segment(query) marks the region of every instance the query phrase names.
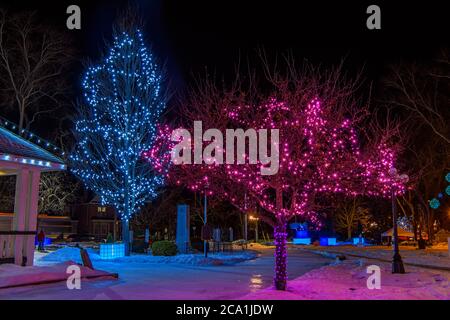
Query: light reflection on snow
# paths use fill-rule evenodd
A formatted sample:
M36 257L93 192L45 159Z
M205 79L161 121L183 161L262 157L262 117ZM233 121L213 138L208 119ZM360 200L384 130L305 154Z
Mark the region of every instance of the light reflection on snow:
M251 278L250 279L250 285L249 285L251 293L252 292L254 292L262 288L263 284L262 274L256 274L254 276L253 274Z

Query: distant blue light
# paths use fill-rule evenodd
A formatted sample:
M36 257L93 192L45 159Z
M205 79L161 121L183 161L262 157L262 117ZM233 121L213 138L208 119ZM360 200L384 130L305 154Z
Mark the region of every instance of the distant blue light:
M44 246L47 246L52 244L52 239L47 237L45 237L44 240ZM35 240L35 245L36 247L39 243L36 235Z
M295 233L295 238L309 238L309 231L305 230L297 230Z
M336 244L336 238L321 237L320 240L320 245L323 246L335 246Z
M307 245L311 244L311 238L293 238L293 244Z
M363 238L362 238L357 237L353 238L353 244L356 245L361 244L365 244L365 239ZM360 241L361 239L361 243Z
M429 201L429 205L432 209L436 209L439 208L440 204L440 201L438 199L434 198L433 199Z
M126 256L125 255L125 245L122 243L109 243L105 244L100 244L100 258L103 259L113 259Z

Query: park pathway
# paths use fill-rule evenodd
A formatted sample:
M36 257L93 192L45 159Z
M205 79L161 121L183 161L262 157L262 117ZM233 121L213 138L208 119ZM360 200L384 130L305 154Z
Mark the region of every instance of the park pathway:
M65 282L43 285L0 290L0 299L49 299L53 300L68 299L203 299L237 299L251 292L271 286L273 274L273 249L263 249L259 258L230 266L197 266L176 264L145 263L135 264L121 265L121 270L117 270L117 265L105 262L99 263L94 267L103 270L119 273L119 280L89 280L83 281L80 290L68 290ZM288 263L289 278L293 279L311 270L328 264L331 260L316 254L293 249L289 250Z

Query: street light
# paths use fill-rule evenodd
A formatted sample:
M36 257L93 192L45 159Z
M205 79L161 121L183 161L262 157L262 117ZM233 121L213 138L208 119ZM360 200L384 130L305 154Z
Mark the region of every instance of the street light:
M245 191L244 198L244 210L245 214L244 215L244 239L247 243L248 237L248 222L247 201L247 194Z
M392 262L392 273L398 273L402 274L406 272L405 271L402 259L399 252L398 237L397 213L396 196L394 183L392 183L391 190L392 209L393 227L392 242L393 240L393 253L394 251ZM394 182L399 182L405 183L410 179L406 174L398 175L396 168L392 167L389 172L391 177Z

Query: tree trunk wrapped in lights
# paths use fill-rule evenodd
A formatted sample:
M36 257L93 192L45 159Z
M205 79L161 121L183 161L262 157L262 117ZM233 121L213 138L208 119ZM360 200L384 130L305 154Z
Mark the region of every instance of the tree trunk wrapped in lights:
M143 35L137 27L118 27L114 35L114 40L102 62L96 66L91 66L87 69L83 81L84 102L81 106L80 114L76 122L74 132L77 142L75 149L71 156L71 164L72 172L81 178L87 187L100 196L102 203L113 206L122 221L122 237L128 254L129 239L128 228L130 218L148 201L157 196L157 190L164 182L164 170L160 167L158 172L142 159L142 151L153 147L157 133L157 122L166 105L166 98L162 88L163 74L145 45Z
M286 290L287 272L287 250L286 245L287 237L286 224L284 221L280 221L275 227L274 232L275 256L275 272L274 283L277 290Z

